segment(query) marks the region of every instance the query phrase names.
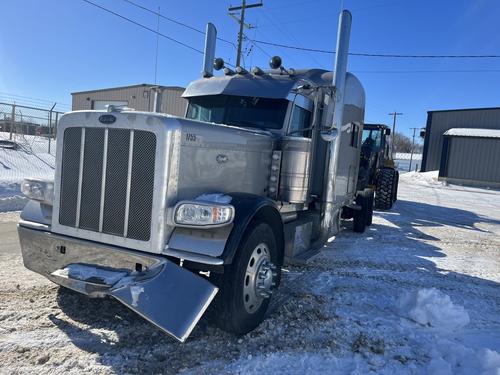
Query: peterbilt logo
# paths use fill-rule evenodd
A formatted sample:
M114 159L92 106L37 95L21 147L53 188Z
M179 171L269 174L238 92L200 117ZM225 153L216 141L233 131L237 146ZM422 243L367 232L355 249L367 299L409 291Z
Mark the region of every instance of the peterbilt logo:
M218 154L220 155L217 155L216 160L219 164L227 163L228 159L227 155L222 154Z
M115 122L116 121L116 117L114 115L108 114L104 114L99 117L99 122L103 123L104 124L111 124Z

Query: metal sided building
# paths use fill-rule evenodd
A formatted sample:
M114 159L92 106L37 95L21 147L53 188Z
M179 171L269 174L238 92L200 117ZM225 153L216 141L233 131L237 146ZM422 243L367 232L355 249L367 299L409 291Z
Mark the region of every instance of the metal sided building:
M428 113L423 152L421 171L430 171L439 169L445 132L452 128L472 128L495 129L500 129L500 107L496 108L487 108L467 109L447 110L429 111Z
M500 188L500 129L455 128L452 128L445 132L442 150L442 154L439 171L439 179L452 183L476 186L484 186L496 188Z
M77 92L72 93L72 110L100 110L105 109L107 105L126 106L134 109L138 111L153 111L155 104L155 90L158 89L162 92L162 102L160 112L184 117L188 101L181 97L185 88L174 86L161 86L150 84L138 84L136 85L101 89Z

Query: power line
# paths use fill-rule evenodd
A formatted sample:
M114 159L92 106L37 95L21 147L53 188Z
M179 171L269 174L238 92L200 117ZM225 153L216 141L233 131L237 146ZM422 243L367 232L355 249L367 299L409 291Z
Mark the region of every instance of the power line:
M281 33L293 44L300 44L300 42L295 38L293 34L290 34L281 28L277 22L275 22L271 14L270 13L268 14L264 13L264 15L272 24L275 28L277 30ZM306 51L307 55L318 67L322 65L315 57Z
M116 16L129 22L144 29L160 36L171 41L187 48L198 53L203 54L204 52L187 44L157 31L147 26L140 23L120 14L102 6L95 3L89 0L81 0L104 11ZM154 11L144 8L152 13L158 15L163 18L165 17ZM185 26L194 29L192 30L200 31L203 35L206 33L186 25ZM227 65L234 67L235 66L225 61ZM129 1L123 0L128 2L132 4L133 3ZM228 41L227 42L234 45L234 44Z
M263 3L246 4L246 0L242 0L242 4L239 6L233 6L228 8L229 16L235 18L239 25L238 39L237 50L236 62L236 66L240 66L242 46L243 40L243 32L245 27L249 29L253 26L245 24L245 13L246 9L258 7L262 7ZM240 10L239 18L235 16L232 12Z
M202 51L187 44L157 31L149 27L120 14L102 6L95 3L89 0L81 0L89 4L102 10L118 17L129 22L146 30L162 36L162 37L196 52L203 54L203 51Z
M260 46L254 42L245 34L243 34L244 37L248 40L249 40L252 45L259 49L259 50L270 58L273 56L266 51Z
M399 58L438 59L442 58L453 59L463 59L468 58L473 59L496 58L500 58L500 55L437 55L395 54L383 54L350 52L349 55L353 56L387 58ZM93 2L89 0L81 0L87 3L102 10L125 20L148 31L157 34L162 37L203 55L202 51L171 37L161 33L129 18ZM248 40L257 47L258 44L268 45L283 48L309 52L329 54L335 54L336 51L287 45L283 44L253 39L247 37ZM205 36L205 32L201 30L184 23L165 16L155 11L129 0L122 0L132 5L149 12L169 21L197 32ZM235 46L233 43L226 39L218 37L217 39ZM228 65L232 66L229 62Z
M160 13L136 3L130 0L121 0L138 8L148 12L168 21L173 23L191 30L200 34L205 35L205 32L202 30L194 27L182 22L166 16ZM236 48L235 44L232 42L226 39L219 37L216 38L221 41L222 41L231 45Z
M500 58L500 55L419 55L411 54L413 55L397 54L384 54L364 53L360 53L350 52L349 55L354 56L371 57L394 58ZM252 40L252 42L267 45L284 48L298 50L303 51L320 53L329 54L335 54L335 51L294 46L271 42L259 40Z

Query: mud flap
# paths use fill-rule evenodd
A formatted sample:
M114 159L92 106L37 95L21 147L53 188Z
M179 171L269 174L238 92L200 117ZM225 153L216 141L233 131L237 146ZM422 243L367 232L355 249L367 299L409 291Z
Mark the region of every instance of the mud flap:
M142 280L125 278L119 281L108 293L138 314L181 342L185 341L217 293L218 288L201 277L168 261L159 267L163 267L154 277Z

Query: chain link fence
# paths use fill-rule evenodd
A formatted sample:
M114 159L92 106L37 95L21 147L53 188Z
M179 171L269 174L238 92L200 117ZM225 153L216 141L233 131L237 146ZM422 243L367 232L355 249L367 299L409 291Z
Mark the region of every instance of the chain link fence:
M397 169L402 172L418 171L421 165L422 157L422 153L394 153L394 159Z
M48 148L43 152L53 153L54 149L54 141L57 134L57 127L59 120L63 113L59 111L54 110L0 102L0 130L2 139L7 139L26 147L31 148L37 139L46 141L42 143ZM42 152L42 150L31 150L34 152Z

